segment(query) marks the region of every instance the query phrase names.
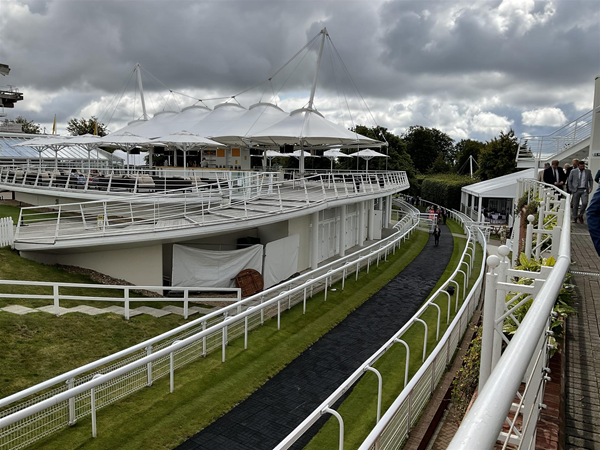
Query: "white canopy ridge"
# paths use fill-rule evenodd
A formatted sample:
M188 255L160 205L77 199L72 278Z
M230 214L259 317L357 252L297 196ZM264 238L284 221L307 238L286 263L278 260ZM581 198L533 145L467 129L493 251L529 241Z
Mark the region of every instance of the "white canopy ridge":
M223 104L216 105L213 110L189 129L188 131L195 134L211 138L220 133L221 130L238 118L248 110L237 103L221 103Z
M251 133L261 131L274 125L284 119L288 117L287 113L277 106L271 103L257 103L249 107L249 109L231 123L225 126L220 130L212 138L228 145L236 145L241 146L248 145L247 142L252 139L248 137Z

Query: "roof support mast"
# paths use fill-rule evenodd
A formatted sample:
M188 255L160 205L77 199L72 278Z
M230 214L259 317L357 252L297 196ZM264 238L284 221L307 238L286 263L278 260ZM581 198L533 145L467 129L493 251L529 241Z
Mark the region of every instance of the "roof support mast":
M148 117L146 109L144 94L142 81L141 70L141 65L138 63L136 63L135 70L136 70L138 86L139 87L141 102L142 107L143 117L144 120L148 120Z
M314 97L318 78L319 70L323 52L325 41L327 34L327 30L325 26L320 32L322 36L319 50L315 74L312 87L309 101L308 105L308 109L313 109ZM303 176L305 171L304 168L305 164L304 151L303 146L301 140L300 151L300 175Z

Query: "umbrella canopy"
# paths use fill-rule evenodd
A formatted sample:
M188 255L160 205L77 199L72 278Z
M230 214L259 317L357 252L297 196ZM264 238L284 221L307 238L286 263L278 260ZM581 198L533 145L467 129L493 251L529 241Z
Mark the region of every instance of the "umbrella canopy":
M182 131L159 137L155 140L151 141L147 143L158 145L165 144L169 144L177 146L181 146L194 147L198 146L207 147L205 146L214 147L223 147L220 143L187 131L183 130Z
M353 156L360 157L366 160L369 160L375 157L383 157L388 158L389 156L378 152L371 149L364 149L353 153L349 156Z
M280 107L270 103L258 103L249 107L249 109L232 122L226 125L211 138L232 146L238 145L239 146L247 145L248 135L254 132L258 132L270 127L288 117L288 113L284 112Z
M332 149L324 152L323 155L325 157L332 160L336 158L343 157L349 158L351 155L346 154L342 152L338 149Z
M138 135L127 132L123 132L125 133L119 134L114 133L101 138L101 144L114 144L119 146L132 147L143 145L148 143L149 139Z
M35 138L16 145L14 146L42 147L57 146L55 145L64 146L63 141L68 138L61 137L57 136L53 137L47 136L43 136L45 137Z
M128 133L137 134L136 131L139 128L143 125L149 122L148 120L144 120L140 119L141 120L136 120L128 122L128 124L124 127L110 134L119 135L124 133Z
M100 144L102 139L100 136L89 134L85 134L83 135L79 135L71 137L61 140L61 143L68 145L93 145Z
M300 159L299 158L302 156L302 153L304 157L318 157L320 156L313 155L310 153L306 151L297 150L287 155Z
M270 127L258 132L251 133L248 137L258 143L279 145L290 144L299 144L308 146L361 144L372 145L378 144L379 142L346 129L342 126L325 119L320 113L313 109L303 108L292 112L289 116Z
M287 154L281 153L277 151L270 150L266 150L265 154L267 158L282 157L288 157L292 156L291 154Z

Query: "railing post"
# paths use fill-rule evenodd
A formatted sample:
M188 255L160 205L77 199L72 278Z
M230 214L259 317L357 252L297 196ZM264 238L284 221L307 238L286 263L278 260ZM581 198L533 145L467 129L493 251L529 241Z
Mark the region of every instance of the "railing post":
M503 321L496 320L503 315L505 311L506 295L506 291L501 289L497 289L496 294L496 303L494 315L494 329L492 357L490 372L491 373L499 360L501 356L502 349ZM507 281L508 274L508 270L510 267L508 256L510 249L505 245L503 245L498 248L498 253L500 258L500 262L496 270L497 276L496 283Z
M68 424L70 426L74 425L76 422L76 409L75 398L74 396L70 398L69 397L68 406L68 411L69 415ZM75 380L74 378L71 378L66 381L67 387L69 390L74 388Z
M428 327L427 323L423 320L419 318L415 318L415 321L418 322L422 323L424 327L424 334L423 351L422 362L424 362L426 358L427 350L428 331Z
M492 255L487 258L487 263L490 269L486 276L486 281L483 316L483 328L482 333L481 358L479 380L479 391L480 393L491 373L492 363L493 347L495 328L496 297L497 281L497 275L494 271L498 266L500 262L499 257Z
M343 450L344 448L344 423L343 419L339 413L329 407L326 407L322 412L322 414L328 413L336 417L339 423L339 447L338 445L339 450Z
M92 429L92 437L95 438L97 437L97 425L96 404L95 387L92 387L90 390L91 415ZM101 374L97 374L93 376L92 380L96 379L102 376Z
M170 393L173 393L174 389L174 353L172 350L169 354L169 364L170 384ZM175 340L171 345L171 346L176 344L181 341Z
M189 291L186 287L186 289L184 289L184 308L183 306L184 319L188 319L189 311Z
M380 420L381 416L382 394L382 376L380 372L376 369L370 366L366 366L364 371L370 371L376 374L376 375L378 379L378 390L377 409L376 422L377 424Z
M124 315L126 320L129 320L130 316L129 300L130 298L129 287L125 287L124 290L124 304L125 308Z
M152 360L151 362L147 363L147 385L148 387L152 385L153 383L153 372L152 374L153 365ZM149 356L152 354L152 345L148 345L146 348L146 355Z
M54 284L53 287L53 296L54 314L57 316L61 315L60 314L59 299L59 288L58 284Z
M526 217L529 223L528 223L526 231L525 256L529 259L531 258L533 237L533 222L536 218L532 215L530 215Z
M227 335L227 326L222 327L222 361L224 364L226 356ZM223 321L227 320L227 313L224 313L224 316Z
M403 344L406 350L405 374L404 381L404 386L405 388L408 382L409 370L410 354L410 350L409 345L403 340L398 338L394 340L396 341L395 342Z

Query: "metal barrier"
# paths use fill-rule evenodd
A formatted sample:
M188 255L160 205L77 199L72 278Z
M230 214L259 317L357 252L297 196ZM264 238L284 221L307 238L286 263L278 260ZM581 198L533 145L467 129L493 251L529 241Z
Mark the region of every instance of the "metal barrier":
M591 127L593 114L593 110L591 110L552 133L548 135L538 136L528 136L524 137L519 140L519 147L516 157L516 161L532 161L549 160L586 139L590 137L591 133Z
M368 359L292 432L277 446L276 450L288 449L313 425L325 414L333 414L340 423L339 449L344 450L344 425L343 418L334 408L335 403L358 382L366 371L374 371L380 380L377 402L377 424L359 449L398 449L407 437L413 424L417 421L429 398L444 374L477 305L481 289L484 271L483 259L478 278L467 296L466 292L469 279L475 263L476 243L480 244L485 254L486 244L483 234L475 228L471 229L465 216L455 211L449 211L450 216L463 224L467 237L467 243L456 268L452 274L434 294L428 299L408 322ZM383 393L381 386L381 374L372 366L396 344L402 344L408 350L405 365L404 388L396 400L381 417L381 405ZM423 353L423 365L409 381L408 376L410 348L408 343L401 338L417 322L425 326ZM427 348L428 325L421 317L432 305L438 311L436 331L437 345L426 360ZM448 310L446 316L448 328L440 339L439 333L442 311L434 301L443 296L448 298ZM450 324L451 302L450 286L456 287L455 317ZM463 302L459 310L461 287ZM418 211L412 205L404 204L408 208Z
M554 346L550 341L553 336L551 326L553 319L553 309L570 265L570 195L553 186L532 180L519 180L518 198L527 193L530 202L539 202L537 217L529 215L524 247L524 252L528 257L554 257L555 265L542 265L540 271L535 272L513 269L508 257L509 251L507 246L499 248L500 258L491 255L488 259L489 271L486 276L479 394L448 448L452 450L481 449L493 449L499 440L503 449L510 445L523 449L535 449L536 429L541 409L545 408L543 401L545 385L550 380L549 359ZM511 339L502 331L506 320L518 327ZM515 312L526 304L531 304L522 321L516 318Z
M180 234L186 230L196 230L201 227L229 224L233 221L244 221L291 213L336 200L373 195L390 195L409 187L406 172L388 172L383 174L324 174L284 181L277 180L272 173L251 173L237 179L231 179L162 193L140 194L124 198L91 201L47 206L51 212L40 212L40 207L22 208L15 239L16 244L25 243L40 245L53 245L60 241L106 237L117 237L131 240L132 236L139 235L136 239L144 239L148 234L176 230Z
M220 350L225 361L228 342L243 335L248 346L248 332L272 318L276 318L279 330L282 310L301 303L305 312L308 298L322 289L326 301L328 286L340 281L343 290L346 278L350 276L358 277L359 271L384 261L412 234L418 223L417 218L409 213L395 225L396 233L355 253L346 256L265 291L183 325L168 332L49 380L0 400L0 449L18 449L30 444L75 422L81 418L91 415L93 436L96 432L95 411L152 384L154 380L169 375L172 380L176 369L215 350Z

